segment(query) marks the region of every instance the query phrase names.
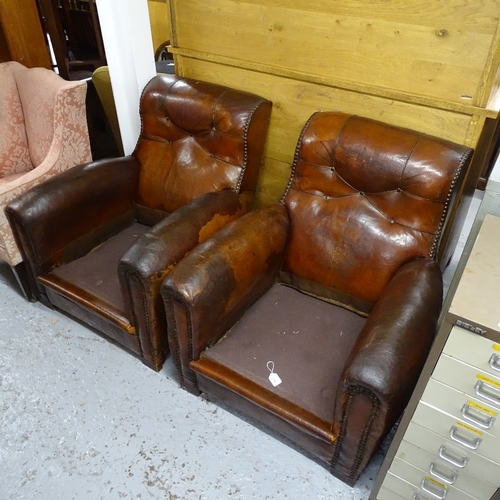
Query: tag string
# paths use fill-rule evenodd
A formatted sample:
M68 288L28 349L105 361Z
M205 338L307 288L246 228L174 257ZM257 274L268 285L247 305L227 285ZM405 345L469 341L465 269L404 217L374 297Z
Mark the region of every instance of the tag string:
M267 367L271 374L274 373L274 362L272 361L268 361L266 367L267 365Z

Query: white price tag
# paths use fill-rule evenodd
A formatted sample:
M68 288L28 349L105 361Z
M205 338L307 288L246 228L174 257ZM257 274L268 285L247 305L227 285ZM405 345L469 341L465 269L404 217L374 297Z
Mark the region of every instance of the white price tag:
M275 387L282 383L282 381L278 374L274 372L274 362L272 361L268 361L267 363L267 367L270 371L271 372L268 378L272 385Z
M278 374L273 372L269 375L269 379L272 385L275 387L280 384L282 383L282 381Z

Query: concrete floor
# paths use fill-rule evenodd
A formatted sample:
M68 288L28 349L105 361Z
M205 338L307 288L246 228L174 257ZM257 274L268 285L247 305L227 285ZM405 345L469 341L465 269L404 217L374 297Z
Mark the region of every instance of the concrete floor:
M38 304L28 303L21 294L8 266L0 265L0 500L182 499L301 500L307 499L366 500L387 448L387 441L376 455L354 488L350 488L333 477L324 468L273 436L206 398L196 398L178 387L170 358L160 373L155 373L121 349L80 324L57 312ZM449 282L459 253L444 277ZM468 225L459 244L465 243ZM480 202L476 198L473 211Z

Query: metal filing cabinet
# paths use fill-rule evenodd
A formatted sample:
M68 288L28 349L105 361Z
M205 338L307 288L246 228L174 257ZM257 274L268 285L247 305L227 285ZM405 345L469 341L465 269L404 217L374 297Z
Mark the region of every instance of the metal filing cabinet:
M369 499L386 500L495 500L500 499L500 217L486 214L471 252L468 256L449 307L446 311L435 342L414 393L394 438Z

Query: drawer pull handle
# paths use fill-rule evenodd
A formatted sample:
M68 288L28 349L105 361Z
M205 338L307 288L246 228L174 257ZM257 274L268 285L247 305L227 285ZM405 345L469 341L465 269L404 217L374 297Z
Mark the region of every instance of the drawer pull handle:
M490 429L495 421L495 417L487 414L477 409L470 406L471 405L467 403L462 406L461 414L464 419L482 428L486 429Z
M500 372L500 355L495 353L493 353L489 360L489 366L494 370Z
M500 390L491 385L484 382L480 380L478 380L474 388L477 395L481 398L495 405L500 406Z
M447 493L447 489L444 485L441 487L437 484L430 481L428 477L424 477L422 481L421 486L422 490L427 493L440 500L444 499Z
M421 494L417 492L414 492L413 497L412 495L412 500L429 500L429 499L426 495L426 497L421 496Z
M466 455L462 456L456 455L445 446L447 445L441 445L438 452L439 457L445 461L455 466L460 468L464 468L467 464L469 459Z
M460 431L456 426L452 426L450 430L450 439L467 448L473 450L477 450L482 440L480 437L472 435L473 434L465 431Z
M458 477L458 474L445 466L441 466L441 470L438 469L439 465L434 462L430 464L429 470L430 474L440 480L447 484L451 485L455 483ZM447 469L443 471L442 469Z

